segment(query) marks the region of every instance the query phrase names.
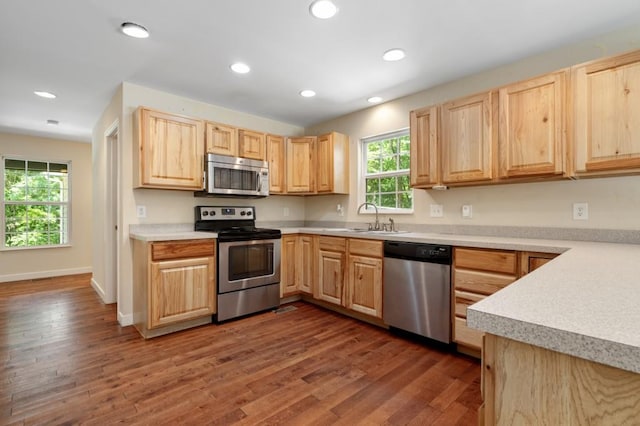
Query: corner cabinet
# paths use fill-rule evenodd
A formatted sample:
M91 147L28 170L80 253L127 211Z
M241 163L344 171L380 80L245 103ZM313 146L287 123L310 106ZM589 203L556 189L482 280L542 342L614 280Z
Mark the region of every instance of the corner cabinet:
M215 267L215 240L205 240L167 241L149 243L133 239L134 273L134 324L143 337L148 338L211 322L211 315L216 312Z
M138 167L136 187L149 188L191 190L191 191L203 189L204 121L179 115L162 112L143 107L139 107L135 114L134 123L135 132L138 142L134 157L134 165Z
M349 140L348 136L334 132L324 135L318 136L316 142L316 193L349 194Z
M430 188L435 185L440 183L439 160L438 162L439 151L438 147L439 141L439 107L435 106L431 106L410 112L410 118L410 183L412 187L425 188Z
M594 61L572 68L573 116L573 127L575 150L575 175L614 175L640 171L640 89L640 50L631 53Z
M497 155L497 126L495 125L497 100L497 92L487 92L448 102L442 105L441 111L442 149L442 184L453 185L460 183L488 183L496 177Z
M566 155L565 149L566 107L566 89L568 77L568 70L563 70L519 83L510 85L499 89L499 175L501 179L510 178L562 175L565 171Z

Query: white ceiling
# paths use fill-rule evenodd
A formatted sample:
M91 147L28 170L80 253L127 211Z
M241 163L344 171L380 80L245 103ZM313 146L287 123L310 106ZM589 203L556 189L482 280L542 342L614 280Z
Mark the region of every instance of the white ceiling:
M331 20L317 20L308 13L309 0L4 0L0 1L0 131L38 135L90 142L92 128L122 80L237 110L301 126L306 126L370 106L365 99L376 94L388 101L451 80L559 46L640 22L640 0L335 0L340 12ZM151 37L145 40L129 38L118 31L124 21L138 22L150 29ZM383 51L398 46L407 51L407 59L392 63L381 61ZM253 69L247 76L230 73L229 66L233 61L245 61ZM33 95L34 90L48 90L59 96L49 101ZM316 98L301 98L298 93L307 87L317 92ZM56 127L45 124L49 118L61 123Z

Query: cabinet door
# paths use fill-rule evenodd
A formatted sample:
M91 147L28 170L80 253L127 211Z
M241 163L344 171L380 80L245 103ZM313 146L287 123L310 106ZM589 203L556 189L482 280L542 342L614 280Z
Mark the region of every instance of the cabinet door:
M139 187L196 190L202 189L204 164L203 156L204 148L204 126L203 121L177 115L152 110L140 107L137 118L139 129Z
M300 235L299 240L298 253L300 262L298 264L299 290L304 293L313 294L314 290L315 264L314 259L315 261L315 237L308 235Z
M451 184L469 182L483 182L492 180L495 176L494 169L496 165L496 151L495 146L497 137L494 133L493 93L489 92L445 103L442 107L442 181L446 184Z
M411 151L410 156L410 181L412 187L427 188L439 183L438 156L438 107L434 106L410 112L410 133L411 143L410 147Z
M298 252L298 235L283 235L281 242L281 271L280 296L282 297L291 295L298 292L297 278Z
M344 287L344 272L345 254L331 251L319 250L318 273L318 280L316 289L315 298L338 305L342 305L344 299L342 294Z
M558 256L558 254L550 253L528 252L520 252L520 276L523 276L541 267L553 259Z
M285 178L285 140L283 136L270 135L266 135L267 153L267 160L269 164L269 174L270 186L269 190L270 194L282 194L286 193Z
M511 177L538 176L562 174L564 170L565 124L566 110L565 103L566 79L567 71L561 71L499 89L499 133L500 177L505 178Z
M239 154L240 157L258 160L265 161L266 143L264 133L241 129L238 132Z
M291 138L287 139L286 154L287 161L286 168L287 177L286 181L288 193L311 193L315 192L315 160L316 156L315 151L315 137L301 137L299 138Z
M238 140L237 129L233 127L217 123L207 122L206 125L206 152L209 153L233 156L238 156Z
M574 131L577 173L605 173L640 168L640 88L640 50L635 52L589 63L573 68L572 73L574 120Z
M347 308L362 313L382 319L382 259L362 256L349 255L349 260L348 299Z
M150 283L148 319L149 329L213 314L215 310L215 282L214 257L207 257L157 262L151 262L151 279Z
M349 140L348 136L335 132L323 135L317 137L316 146L316 189L318 193L324 193L349 194Z

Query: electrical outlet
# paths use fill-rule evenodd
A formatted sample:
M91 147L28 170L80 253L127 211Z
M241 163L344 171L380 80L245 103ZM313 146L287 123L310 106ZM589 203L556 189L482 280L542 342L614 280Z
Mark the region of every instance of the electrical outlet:
M342 205L343 204L338 203L336 209L337 212L339 216L344 216L344 209Z
M437 204L431 204L430 207L430 216L433 217L443 217L443 205Z
M462 217L465 218L472 218L472 205L463 205L461 211Z
M284 217L288 217L290 213L289 209L288 207L284 207L283 210L283 215Z
M146 218L146 206L142 205L137 205L136 207L137 217L140 218Z
M573 220L588 220L588 203L573 203Z

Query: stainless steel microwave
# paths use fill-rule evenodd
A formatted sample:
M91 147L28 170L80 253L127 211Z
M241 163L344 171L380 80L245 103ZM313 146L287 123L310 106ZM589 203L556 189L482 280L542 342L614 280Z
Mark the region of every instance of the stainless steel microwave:
M269 178L268 163L264 161L214 154L207 154L205 161L205 194L195 194L199 195L238 196L255 198L256 197L264 197L269 195Z

